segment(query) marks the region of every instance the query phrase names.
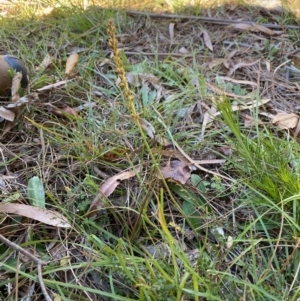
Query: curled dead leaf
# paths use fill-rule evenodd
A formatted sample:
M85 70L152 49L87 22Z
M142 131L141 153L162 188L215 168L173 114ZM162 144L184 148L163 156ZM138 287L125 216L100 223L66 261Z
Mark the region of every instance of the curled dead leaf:
M68 75L73 71L77 64L79 59L79 57L78 53L72 53L67 60L66 65L65 75Z
M172 179L183 184L185 184L190 177L191 175L191 171L188 164L179 160L175 160L171 161L168 161L166 165L166 166L160 168L160 170L162 174L165 179ZM159 174L158 177L160 178Z
M113 192L120 183L120 181L136 176L137 172L139 172L141 168L137 167L135 170L127 171L111 177L107 179L105 183L100 187L100 191L95 197L92 202L88 211L87 214L88 217L96 217L96 216L98 212L97 211L101 209L103 207L102 200L103 197L107 197L111 194L113 193Z
M139 122L141 126L146 132L150 138L154 138L155 133L155 129L151 123L146 120L142 118L139 118Z
M131 71L133 72L128 72L126 75L126 76L128 83L135 87L137 87L141 86L141 83L139 78L139 74L135 72Z
M207 48L211 51L213 51L213 46L209 35L207 31L205 30L201 31L203 32L203 36L204 42Z
M272 120L272 123L277 125L278 126L282 129L291 129L296 127L298 123L299 117L298 115L294 114L290 114L283 112L284 113L279 113L274 116Z
M49 67L51 65L55 58L49 54L46 54L46 55L43 60L37 68L36 66L36 70L39 71L43 71Z
M182 47L179 49L179 53L183 54L187 54L185 55L190 54L190 51L184 47Z
M220 65L224 63L225 59L223 58L216 58L214 59L210 62L208 66L210 70L211 70Z
M19 94L19 90L22 78L22 73L17 71L12 80L11 93L12 98L12 102L17 102L20 98Z
M3 122L3 119L13 122L11 121L14 121L15 117L15 113L9 110L4 108L5 107L0 107L0 120L1 118Z

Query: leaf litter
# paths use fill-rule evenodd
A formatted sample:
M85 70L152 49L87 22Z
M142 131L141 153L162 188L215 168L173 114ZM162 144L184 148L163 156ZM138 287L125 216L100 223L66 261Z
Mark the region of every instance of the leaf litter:
M294 113L298 105L299 93L299 74L291 72L289 58L295 51L294 46L280 26L272 23L264 25L254 23L253 12L238 7L233 10L210 10L210 16L198 20L189 15L171 22L164 15L156 16L128 12L127 16L133 24L120 26L122 33L118 38L128 78L137 99L137 106L142 113L139 120L156 156L164 155L165 164L159 165L163 178L181 184L181 197L187 202L197 202L198 192L204 193L214 184L221 192L223 186L230 182L235 175L228 175L221 167L231 155L233 150L225 146L217 148L227 159L216 155L216 148L206 145L206 137L212 132L219 129L215 99L225 96L230 98L233 111L245 111L244 122L253 125L253 108L258 109L266 121L286 130L296 128L299 123L298 116ZM97 36L99 27L98 23L76 37L71 36L63 47L54 43L59 36L55 28L51 33L52 45L33 62L34 69L30 94L3 105L3 118L14 122L15 115L9 116L5 110L26 105L27 109L11 127L4 125L1 141L2 160L6 167L0 172L5 181L5 194L13 194L27 186L27 179L35 176L38 169L48 196L46 206L54 200L70 210L81 210L78 203L82 194L91 201L87 206L82 202L83 214L95 218L106 205L104 201L109 197L112 205L122 193L116 191L118 186L122 192L131 183L128 193L131 197L140 190L137 179L137 172L147 179L150 162L148 155L140 144L140 136L132 132L133 124L119 91L115 86L118 81L106 40ZM57 227L64 225L70 226L70 222L57 212L17 203L29 201L24 194L12 204L2 204L2 212L13 213ZM184 204L190 213L188 221L201 227L204 213L199 220L200 205L195 203L191 205ZM220 220L232 209L229 203L224 204L221 197L213 196L212 201ZM191 237L185 252L196 262L199 255L193 248L195 235ZM155 60L159 62L158 73L143 67L143 62ZM94 41L96 48L82 48L80 39ZM123 225L114 219L116 235L123 236ZM193 186L190 180L192 174L199 176L203 185ZM171 216L179 215L170 201L165 210ZM165 126L150 115L149 111L158 113ZM93 180L87 174L98 169L99 178ZM175 219L173 232L183 228L179 220ZM193 92L186 95L184 88L192 82ZM176 115L172 107L172 102L184 112ZM89 85L82 75L92 71ZM131 164L140 164L141 168L127 171ZM137 204L131 201L129 205L132 210L139 210ZM115 150L121 154L121 147L126 152L110 159ZM152 250L155 246L150 242L146 242L145 247ZM86 49L80 55L80 63L78 54L73 49ZM75 247L81 255L87 253L83 249ZM77 262L82 258L77 255L72 258ZM93 10L85 12L89 19ZM90 280L96 287L99 281ZM196 75L186 70L197 70ZM82 118L71 119L69 115ZM34 72L41 72L45 78ZM99 175L109 175L105 179ZM39 85L34 85L39 79ZM61 69L56 73L55 68Z

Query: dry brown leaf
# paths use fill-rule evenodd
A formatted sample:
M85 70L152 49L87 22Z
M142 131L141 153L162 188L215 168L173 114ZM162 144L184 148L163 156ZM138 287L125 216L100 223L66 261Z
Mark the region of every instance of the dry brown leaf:
M188 179L189 179L191 175L191 171L188 164L179 160L175 160L171 161L168 161L166 166L160 168L162 174L165 179L171 179L181 183L181 184L185 184ZM158 177L160 178L159 174Z
M72 108L68 106L63 106L65 107L61 108L61 111L67 114L75 117L79 117L78 113L77 113L76 109Z
M282 112L284 113L279 113L274 116L272 120L272 123L277 125L282 129L291 129L296 127L298 123L299 117L299 116L295 114L290 114L286 113Z
M142 118L139 118L139 122L141 126L146 132L151 139L154 138L155 132L155 130L151 123L146 120Z
M139 79L139 74L133 71L132 72L128 72L126 75L127 80L132 86L137 87L141 86L140 77Z
M68 106L65 106L61 108L55 108L57 107L48 106L51 108L50 111L57 116L64 117L73 117L80 118L79 113L78 115L77 110Z
M120 181L136 176L136 173L140 171L140 167L139 167L134 170L129 171L118 174L107 179L105 183L101 185L100 190L100 192L96 195L91 204L89 210L88 208L87 216L90 217L94 218L97 214L98 213L97 211L101 209L103 207L102 200L103 196L108 197L116 188L120 183Z
M130 150L125 148L115 148L107 152L103 155L103 157L105 160L110 162L126 158L130 153Z
M49 54L47 54L40 65L37 67L36 68L37 71L44 71L46 69L51 65L55 58Z
M171 22L169 25L169 33L171 42L173 41L174 37L175 33L174 35L174 31L176 24L177 23Z
M120 183L120 181L131 178L131 177L135 176L137 171L135 170L131 170L133 171L127 171L109 178L101 187L100 190L102 194L103 195L107 197L111 194Z
M266 67L268 72L270 72L271 68L271 64L270 61L266 60L265 61Z
M19 215L30 218L31 219L39 221L45 224L51 225L57 227L63 228L67 228L71 227L66 217L55 211L44 209L34 206L12 203L7 203L3 204L0 204L0 212Z
M164 138L160 135L155 135L154 140L159 144L166 147L172 145L172 143L168 140Z
M154 154L156 154L170 158L175 158L183 162L189 163L189 161L177 150L173 148L161 149L163 148L160 147L156 148L152 148L151 151Z
M217 112L216 108L212 106L212 107L207 110L204 114L203 119L201 133L201 138L205 137L204 136L205 130L207 126L208 125L214 121L216 112Z
M254 24L237 23L239 24L236 24L230 25L230 27L235 29L242 30L247 30L255 32L261 32L265 33L269 35L274 35L275 33L274 31L262 25L253 23Z
M190 51L184 47L182 47L179 49L179 53L184 54L190 54Z
M17 71L12 80L11 92L12 100L13 103L17 102L20 98L19 93L20 84L22 79L22 73Z
M230 77L224 76L219 76L218 78L223 80L225 81L229 81L234 83L246 85L250 85L256 88L257 87L257 83L251 81L241 80L237 80Z
M229 71L227 75L230 76L238 69L242 67L255 65L256 64L260 62L260 60L257 60L253 62L241 62L233 66Z
M264 123L262 121L258 119L258 120L253 118L253 117L247 114L246 114L242 116L244 120L244 126L247 127L251 127L255 125L256 124L260 125Z
M211 70L217 66L221 65L226 60L223 58L216 58L214 59L210 62L208 66L210 70Z
M209 50L213 51L213 46L209 35L207 31L205 30L202 31L203 33L204 42L206 46Z
M234 49L228 53L226 55L226 59L228 60L235 56L235 54L241 51L241 48L236 48Z
M221 153L228 157L231 157L232 155L232 148L228 146L224 145L224 146L219 147L219 149L218 149L220 152Z
M4 119L12 122L13 120L14 122L15 117L15 113L11 111L4 108L5 107L0 107L0 117Z
M77 64L79 59L79 57L78 53L74 53L72 54L71 54L67 60L66 65L65 75L69 75L73 71Z
M251 109L259 107L269 102L272 99L262 99L260 100L255 100L247 102L243 105L232 105L232 111L234 112L240 110L253 110ZM214 117L215 117L222 114L218 111L219 112L214 113Z

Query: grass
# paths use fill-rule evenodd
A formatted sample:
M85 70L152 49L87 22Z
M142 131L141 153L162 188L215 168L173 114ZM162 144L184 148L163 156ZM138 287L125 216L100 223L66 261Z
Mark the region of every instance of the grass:
M26 106L15 127L1 138L1 174L14 177L3 182L2 202L31 204L27 191L29 180L38 175L45 192L46 208L55 210L66 216L72 227L61 229L24 217L1 213L0 234L48 263L43 267L42 276L48 295L54 300L286 300L296 301L300 297L299 286L299 175L298 142L290 133L266 122L261 126L258 121L259 109L252 93L253 108L248 113L255 119L252 127L243 126L243 112L233 112L231 99L210 91L205 80L221 74L222 68L207 70L207 65L199 63L197 55L201 54L204 61L210 56L206 47L188 40L184 46L192 48L190 61L170 56L161 57L161 53L173 51L168 43L162 52L163 41L158 38L165 34L166 24L158 22L153 27L123 12L92 7L85 10L80 7L57 1L37 2L33 6L21 1L9 11L9 15L0 19L1 53L9 53L20 57L30 70L30 92L49 84L64 80L65 64L70 53L78 52L80 56L76 72L67 85L39 94L39 100ZM21 253L1 243L0 248L0 300L44 300L36 264ZM181 172L192 173L185 184L164 178L160 166L176 159L187 160L176 148L174 142L192 159L226 159L226 164L206 167L220 176L193 168ZM88 211L101 186L112 176L140 168L135 176L119 182L115 190L100 199L101 207L95 217L90 217ZM202 121L197 104L200 100L210 106L217 99L220 114L201 137ZM142 47L129 34L139 34L138 25L148 39L150 56L130 55L118 50L128 47ZM48 54L53 57L53 63L46 68L36 69ZM128 71L138 74L139 85L128 84ZM228 87L228 91L243 95L249 93L237 85ZM149 138L149 126L145 131L145 120L155 128L155 138ZM47 5L57 7L49 16L42 12ZM64 114L66 108L80 108L77 113ZM297 43L296 32L291 30L291 44ZM278 60L278 53L272 53L272 62ZM231 155L223 153L226 148Z

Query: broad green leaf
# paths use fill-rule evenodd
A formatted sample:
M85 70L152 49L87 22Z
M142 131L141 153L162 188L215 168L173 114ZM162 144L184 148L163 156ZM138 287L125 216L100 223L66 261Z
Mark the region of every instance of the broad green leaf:
M207 203L204 197L199 194L196 194L190 190L178 184L174 183L170 183L169 185L170 189L176 193L179 196L186 201L187 201L196 206L202 206L206 204Z
M192 228L195 229L199 228L201 225L201 221L199 213L196 210L195 206L189 202L188 201L184 201L182 207L185 217Z
M201 192L206 192L206 188L204 182L200 177L200 176L196 174L192 174L191 177L191 181L193 185L194 186L198 188Z
M44 187L42 182L39 177L35 176L28 181L28 185L27 192L29 201L31 205L36 206L41 208L45 208L45 196Z

